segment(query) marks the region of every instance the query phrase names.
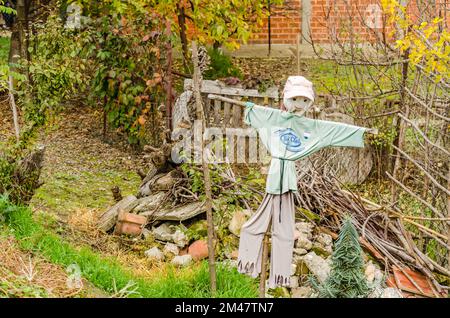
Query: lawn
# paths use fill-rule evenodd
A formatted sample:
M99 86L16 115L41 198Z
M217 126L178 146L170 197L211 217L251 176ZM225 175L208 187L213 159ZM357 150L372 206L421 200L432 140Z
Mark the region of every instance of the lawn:
M113 296L128 297L185 297L189 298L206 297L211 297L209 289L209 275L207 261L196 263L185 269L178 271L169 264L162 265L168 267L165 275L161 275L151 280L145 277L138 277L123 267L113 258L103 257L96 253L89 247L75 248L48 229L52 220L34 217L30 208L11 205L5 197L0 197L0 216L5 219L6 227L0 228L4 232L10 232L17 240L21 249L38 255L55 264L68 267L74 264L80 268L81 274L88 281L108 294ZM249 277L239 274L236 269L220 264L217 269L218 286L217 297L257 297L257 282Z

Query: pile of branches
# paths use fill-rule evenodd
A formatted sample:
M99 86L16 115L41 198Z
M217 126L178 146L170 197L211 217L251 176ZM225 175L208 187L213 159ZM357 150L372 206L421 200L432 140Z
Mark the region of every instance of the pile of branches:
M327 168L327 163L319 156L312 156L306 164L304 162L297 165L298 179L298 192L297 199L300 206L320 216L323 229L328 231L333 237L337 233L345 216L350 214L356 227L361 235L360 242L367 251L385 265L386 270L390 271L393 266L400 269L416 288L421 291L420 286L405 272L404 267L415 268L429 278L433 285L437 297L443 288L436 279L436 274L441 274L450 278L450 272L428 256L421 252L412 238L411 233L405 229L405 223L421 226L405 216L394 208L379 205L343 189L342 185ZM435 239L440 239L435 234Z

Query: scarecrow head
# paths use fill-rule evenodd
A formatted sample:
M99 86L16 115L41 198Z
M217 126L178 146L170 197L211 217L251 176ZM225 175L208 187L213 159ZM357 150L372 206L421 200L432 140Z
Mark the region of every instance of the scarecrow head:
M303 116L304 114L314 102L314 97L313 84L303 76L290 76L287 80L284 88L283 95L283 102L284 106L288 112L296 113L296 115Z

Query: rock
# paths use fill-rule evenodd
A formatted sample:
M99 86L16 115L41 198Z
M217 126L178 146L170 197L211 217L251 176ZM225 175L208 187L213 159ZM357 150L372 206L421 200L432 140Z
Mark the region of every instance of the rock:
M365 270L365 276L368 282L371 283L374 281L375 277L375 271L376 269L372 262L369 262L366 267Z
M173 230L172 229L169 225L168 223L164 223L162 224L156 228L154 228L152 232L155 238L155 239L168 242L173 240L172 238L173 234Z
M178 247L183 247L188 243L188 239L186 235L184 232L174 226L167 223L164 223L159 226L160 227L154 228L152 232L155 238L156 239L162 241L175 243Z
M329 257L331 255L332 251L332 250L325 249L322 245L314 243L312 249L311 247L311 251L315 252L316 254L325 258Z
M297 265L296 263L292 263L291 266L291 277L293 274L294 276L297 270Z
M146 228L145 227L142 231L142 233L141 233L146 240L151 237L152 237L152 232Z
M114 205L101 215L97 223L97 227L101 230L106 232L107 231L111 230L114 226L116 224L119 211L123 211L125 207L129 205L131 203L137 200L137 198L133 195L129 195Z
M154 247L144 252L145 256L151 260L160 261L164 260L164 256L163 251L162 253L158 247Z
M384 276L383 272L370 260L369 260L365 268L365 276L369 284L372 284L379 283L383 280Z
M324 233L320 233L316 238L316 242L322 245L323 247L328 248L328 247L332 248L333 241L331 235Z
M388 288L384 288L383 292L380 297L381 298L403 298L403 296L399 290L395 288L391 287L386 287Z
M332 252L333 241L331 236L327 234L323 233L320 233L316 238L315 243L314 241L313 247L317 249L317 253L327 256L331 254Z
M306 275L310 273L309 269L303 259L303 257L300 257L296 262L296 268L295 275L300 276Z
M378 285L372 287L372 291L370 293L367 297L370 298L380 298L384 291L380 284L376 284Z
M309 250L312 248L313 244L308 238L308 234L301 232L295 243L295 247L298 248L302 249Z
M163 252L165 253L163 254L172 254L176 256L179 254L179 249L177 245L172 243L167 243L164 248Z
M327 234L323 233L319 233L321 234L318 234L313 244L312 250L317 254L322 256L327 257L332 254L332 249L333 241L331 236Z
M192 263L193 260L191 255L187 254L185 255L179 256L175 256L172 260L172 264L179 267L185 267Z
M309 252L309 253L301 257L301 258L308 269L318 280L321 284L325 281L329 274L330 270L330 260L328 259L326 260L321 257L317 255L313 252Z
M306 235L307 237L307 239L311 240L312 238L312 233L314 226L312 223L306 222L299 222L295 224L295 227L297 231Z
M298 288L299 286L299 277L297 276L291 276L290 279L290 286L288 287L293 288Z
M174 234L173 233L172 239L175 244L180 247L183 247L187 245L189 241L185 233L178 229L177 229Z
M295 248L293 252L295 256L296 255L304 255L308 253L309 252L305 249L301 248Z
M377 283L382 283L380 282L385 281L385 275L382 270L381 270L376 266L375 266L376 268L374 278L374 282Z
M233 250L230 255L230 258L233 259L237 259L238 257L238 250Z
M240 231L243 225L247 220L248 218L246 214L241 210L237 210L233 215L228 228L229 228L230 232L239 237L240 235Z
M251 209L245 209L241 210L243 214L247 216L247 218L250 218L252 216L253 212Z
M188 254L192 256L193 260L200 260L205 258L208 257L208 249L207 242L203 240L197 240L189 246L188 253Z
M150 216L152 218L160 220L173 221L184 221L188 219L192 218L202 213L206 212L206 207L204 202L193 202L177 207L173 209L160 209L155 212L153 210L140 213L142 215Z
M294 298L308 298L310 297L312 293L312 289L310 287L304 286L303 286L296 288L292 289L291 293L291 297Z

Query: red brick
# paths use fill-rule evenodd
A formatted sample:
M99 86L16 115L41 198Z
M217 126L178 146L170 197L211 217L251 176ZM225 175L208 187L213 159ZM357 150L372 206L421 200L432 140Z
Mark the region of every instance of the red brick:
M194 260L200 260L208 257L208 247L206 241L202 240L197 240L199 241L196 241L190 245L188 250L188 254L190 254Z

